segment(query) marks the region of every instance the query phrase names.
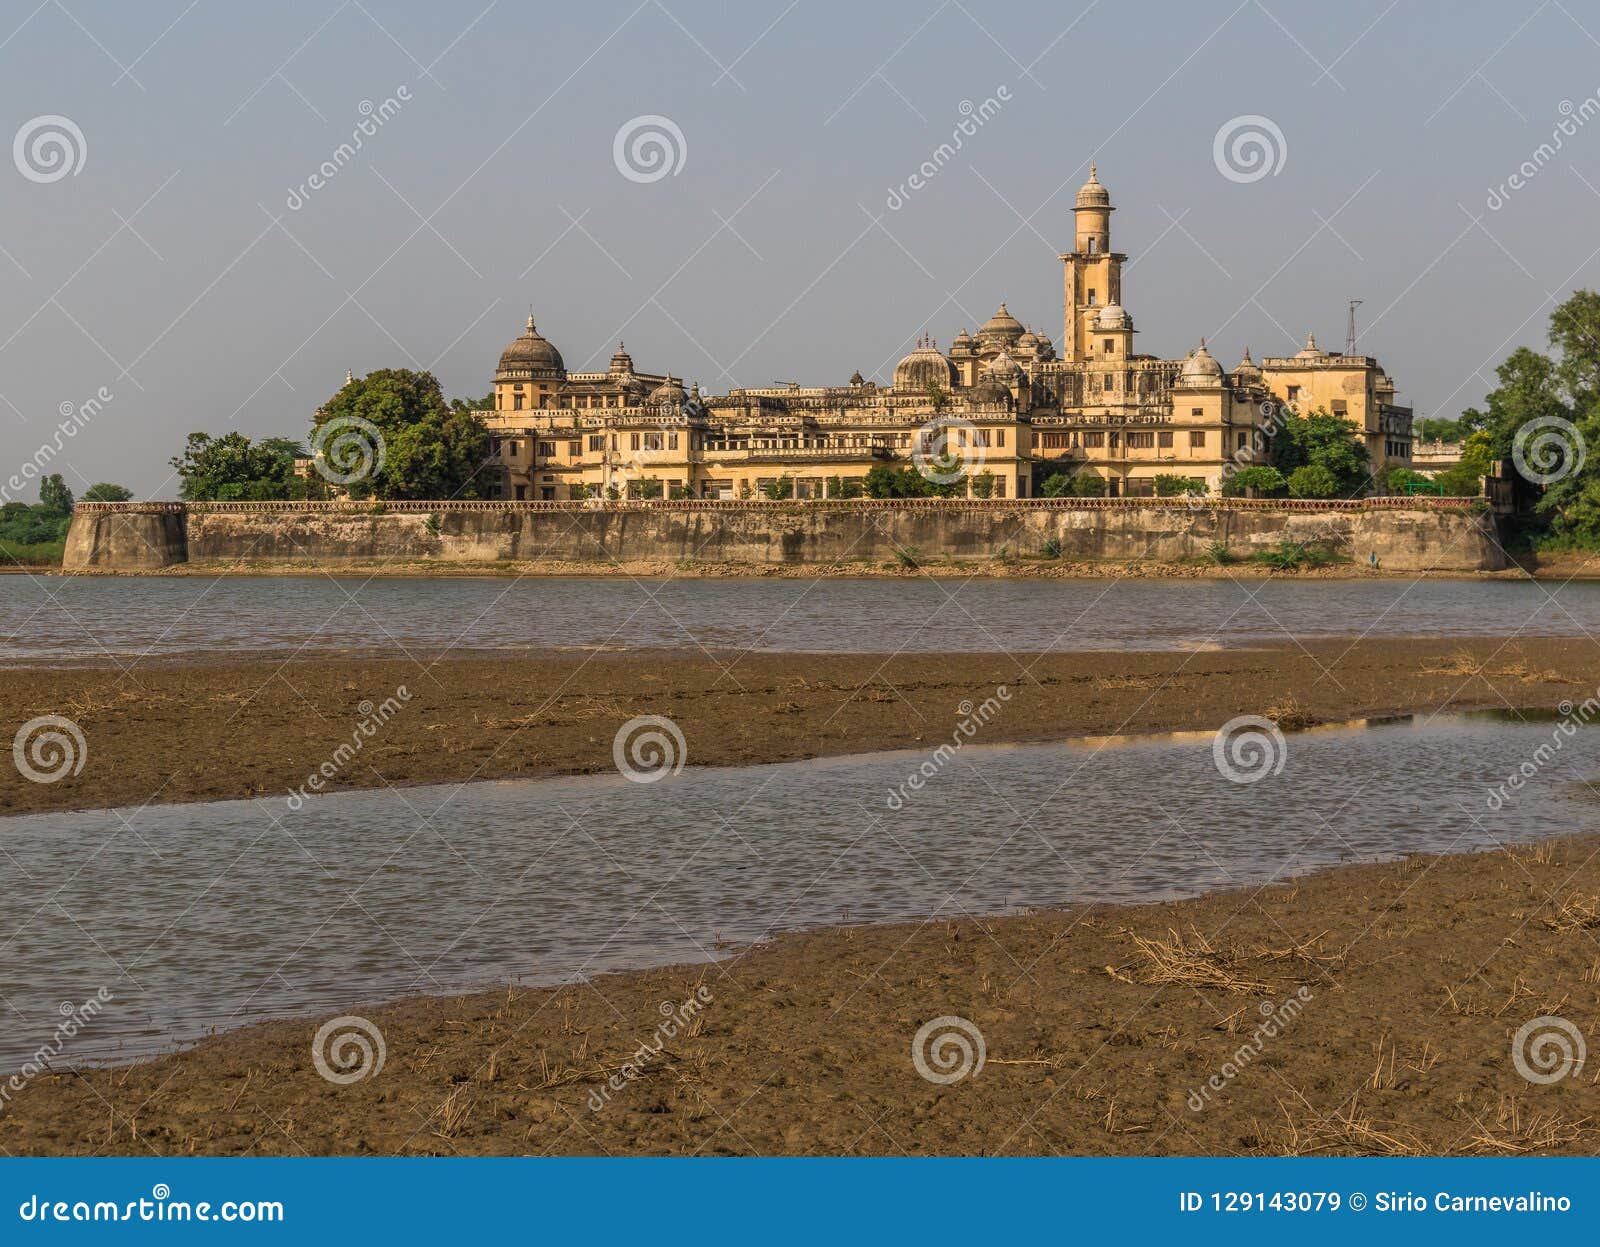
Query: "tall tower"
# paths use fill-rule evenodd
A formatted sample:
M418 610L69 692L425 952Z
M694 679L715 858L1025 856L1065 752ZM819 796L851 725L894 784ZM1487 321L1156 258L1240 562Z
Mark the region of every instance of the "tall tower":
M1111 250L1110 217L1114 210L1107 189L1098 181L1096 167L1091 163L1088 181L1078 190L1075 205L1075 249L1059 256L1064 266L1064 317L1061 358L1067 362L1080 362L1093 356L1093 320L1102 306L1121 303L1120 267L1126 256Z

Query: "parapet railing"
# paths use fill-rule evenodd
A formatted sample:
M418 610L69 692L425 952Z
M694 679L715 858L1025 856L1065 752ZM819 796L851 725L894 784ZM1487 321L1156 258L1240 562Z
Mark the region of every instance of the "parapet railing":
M1479 509L1487 505L1484 497L1382 496L1358 499L1136 498L1056 498L984 499L968 498L723 500L595 499L575 501L451 500L361 501L79 502L75 509L87 513L195 514L212 513L311 514L355 515L469 512L559 513L647 511L717 512L819 508L845 511L962 510L1008 511L1134 509L1307 512L1354 512L1383 510L1460 511Z

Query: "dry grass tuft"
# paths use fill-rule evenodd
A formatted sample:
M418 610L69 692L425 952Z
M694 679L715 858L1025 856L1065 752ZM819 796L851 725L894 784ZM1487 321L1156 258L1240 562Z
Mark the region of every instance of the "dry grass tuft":
M1222 952L1197 930L1191 927L1187 933L1169 928L1167 939L1128 932L1147 963L1137 970L1138 981L1149 984L1170 984L1239 992L1264 993L1270 985L1261 980L1243 975L1234 968L1242 959L1233 954Z
M1279 1101L1287 1123L1280 1129L1277 1146L1283 1154L1296 1156L1326 1153L1396 1156L1421 1155L1425 1150L1419 1142L1396 1131L1379 1130L1361 1111L1357 1100L1352 1099L1348 1105L1326 1116L1316 1117L1302 1127L1289 1106Z
M1477 1128L1462 1150L1479 1154L1515 1154L1542 1153L1574 1149L1583 1138L1589 1118L1571 1119L1557 1112L1528 1113L1514 1096L1502 1096L1492 1113L1475 1114L1468 1110Z
M1285 730L1302 730L1316 725L1320 720L1295 698L1289 697L1274 703L1266 708L1264 716Z
M1551 904L1551 913L1542 919L1543 925L1549 929L1559 931L1568 931L1600 927L1600 897L1594 896L1585 897L1574 894Z

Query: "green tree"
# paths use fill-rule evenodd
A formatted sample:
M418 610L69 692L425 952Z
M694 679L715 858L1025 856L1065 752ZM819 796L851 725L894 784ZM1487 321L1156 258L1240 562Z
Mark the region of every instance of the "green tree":
M369 461L371 466L348 483L352 494L365 493L380 499L439 499L480 497L482 472L489 454L488 430L468 408L453 409L444 399L437 379L431 373L402 369L382 369L346 383L318 411L313 422L312 444L318 446L318 435L334 420L342 423L327 432L323 451L336 474L343 475ZM338 454L340 438L349 438L357 457L341 459Z
M770 500L784 500L794 498L794 480L787 476L781 476L768 482L761 487L763 494Z
M1294 469L1288 476L1288 488L1291 496L1298 498L1330 499L1340 495L1339 482L1329 468L1319 463L1308 463Z
M1434 480L1446 497L1473 497L1482 494L1482 478L1491 470L1495 459L1492 435L1486 430L1479 430L1468 435L1463 444L1462 458L1459 464L1436 475Z
M1074 497L1107 497L1107 481L1090 471L1080 471L1071 478L1070 491Z
M972 478L972 492L975 497L982 499L990 499L994 494L996 477L992 471L986 470Z
M1288 482L1279 470L1268 465L1251 465L1234 472L1224 483L1224 495L1229 496L1249 495L1259 497L1273 497L1282 495L1288 488Z
M1368 452L1356 429L1346 420L1319 409L1304 417L1289 415L1273 436L1270 453L1272 465L1288 478L1293 492L1293 474L1298 468L1314 466L1323 469L1334 483L1331 493L1310 496L1352 498L1364 492L1370 485Z
M40 486L40 506L50 513L57 515L70 515L74 505L74 498L72 492L65 484L61 474L51 474L42 478Z
M1157 497L1172 497L1190 495L1204 495L1207 491L1204 483L1184 476L1162 473L1156 475L1154 484Z
M1389 469L1384 478L1384 485L1392 495L1406 495L1413 486L1430 488L1436 483L1423 474L1403 466L1397 466Z
M119 484L102 482L90 486L83 495L83 501L106 502L119 502L128 501L133 498L133 491Z
M296 476L294 466L298 445L288 439L274 438L255 443L244 435L233 431L216 438L201 431L189 434L183 454L170 461L180 480L180 497L193 501L260 501L304 499L316 492L305 478Z

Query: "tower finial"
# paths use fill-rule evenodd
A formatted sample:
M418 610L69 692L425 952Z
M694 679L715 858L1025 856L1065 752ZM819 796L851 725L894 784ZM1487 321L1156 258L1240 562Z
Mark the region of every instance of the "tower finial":
M1095 162L1091 161L1089 176L1089 181L1093 182L1097 180L1097 168Z

